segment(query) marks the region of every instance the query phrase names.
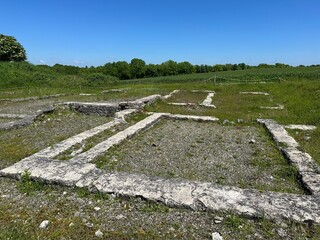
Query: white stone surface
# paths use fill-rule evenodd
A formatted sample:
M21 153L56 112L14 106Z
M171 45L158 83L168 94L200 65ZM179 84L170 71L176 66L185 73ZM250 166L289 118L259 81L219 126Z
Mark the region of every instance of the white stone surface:
M191 92L197 92L210 93L216 93L214 91L210 90L191 90Z
M189 115L175 114L171 114L165 113L164 112L163 117L171 119L182 120L186 120L203 121L210 121L214 122L219 121L219 119L214 117L208 116L201 116Z
M259 95L263 95L267 96L270 94L266 92L240 92L240 94L244 94Z
M182 106L194 106L197 104L193 103L168 103L169 105Z
M49 223L49 220L44 220L44 222L43 220L39 226L40 229L44 229L48 227Z
M285 125L284 127L288 129L299 130L307 131L310 130L316 130L317 127L312 125L297 125L291 124L289 125Z
M263 106L259 108L263 109L278 110L283 110L284 108L284 106L279 104L277 107L269 107Z
M265 126L269 131L272 135L275 141L276 141L279 143L285 144L289 147L298 147L299 145L295 140L295 139L290 136L284 128L284 127L278 124L278 123L271 119L257 119L258 122L265 125Z
M0 118L22 118L33 117L32 115L20 114L0 114Z
M171 206L187 207L195 210L216 211L231 211L251 217L284 218L302 222L309 221L320 223L320 198L308 195L300 195L270 192L263 192L256 190L241 189L234 187L220 186L215 184L209 183L194 182L185 180L173 179L166 179L155 177L151 177L141 174L115 173L105 173L97 176L96 180L91 179L91 182L85 183L91 189L95 189L103 193L114 194L124 196L138 196L153 201L159 201Z
M103 236L103 234L101 230L99 229L95 232L95 236L99 238L102 238Z
M138 111L137 109L126 109L115 113L115 117L123 120L124 121L125 121L125 117L128 115L129 115Z
M123 92L127 90L128 89L111 89L107 90L101 91L101 93L105 93L116 92Z
M212 232L212 240L223 240L223 238L218 232L214 232L213 234Z
M208 107L211 107L216 108L216 106L212 104L212 98L214 97L215 93L216 92L210 92L206 98L200 105Z
M179 90L175 90L173 91L167 95L166 95L161 98L165 100L171 98L169 97L173 97L171 96L181 91Z

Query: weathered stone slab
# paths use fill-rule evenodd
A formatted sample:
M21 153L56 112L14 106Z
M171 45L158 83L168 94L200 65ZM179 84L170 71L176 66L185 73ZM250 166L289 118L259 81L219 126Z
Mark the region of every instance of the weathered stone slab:
M216 106L212 104L212 98L214 97L215 93L216 92L212 92L208 93L208 94L206 98L200 105L208 107L211 107L216 108Z
M279 143L285 144L289 147L295 147L299 146L299 145L287 132L284 128L284 127L278 124L278 123L271 119L257 119L257 123L258 122L265 125L265 126L272 135L274 140Z
M320 173L320 169L318 165L317 164L308 153L305 153L301 151L296 148L284 148L286 149L282 149L282 150L291 163L296 166L301 174L304 172L309 172Z
M55 110L54 109L53 107L47 107L47 108L40 110L37 111L34 115L16 114L0 114L0 117L11 118L20 118L17 120L5 123L1 123L0 125L0 129L8 130L25 126L32 124L35 120L38 117L43 114L46 114L51 112Z
M140 108L146 105L152 104L153 103L159 99L161 99L161 95L157 94L153 95L152 95L133 101L122 102L119 104L122 109L127 108Z
M279 104L277 107L264 107L266 106L259 107L262 109L278 110L283 110L284 108L284 106Z
M282 149L286 156L292 164L296 166L298 170L301 177L301 181L306 188L312 193L310 194L319 195L320 195L320 168L317 164L308 153L301 152L301 151L295 148L288 148L286 149Z
M298 147L298 143L291 137L288 134L284 128L273 120L267 119L258 119L257 121L265 125L276 141L287 145L289 148L280 148L292 164L296 166L301 176L301 180L303 184L312 194L316 195L320 195L320 168L310 155L299 150L295 147Z
M179 90L175 90L173 91L167 95L166 95L161 98L165 100L171 98L169 97L173 97L171 96L181 91Z
M63 104L70 106L69 107L72 109L86 114L92 114L96 115L96 114L110 117L114 117L116 112L121 110L120 106L118 104L110 103L99 103L79 102L67 102Z
M115 113L115 117L123 120L124 122L125 120L125 116L136 112L139 110L136 109L126 109Z
M244 94L259 95L263 95L267 96L270 94L266 92L240 92L240 94Z
M209 93L216 93L214 91L210 90L191 90L191 92L196 92Z
M161 119L161 117L165 114L161 113L154 113L141 121L130 127L112 136L106 140L98 144L94 147L87 151L69 160L71 162L77 162L77 163L81 162L83 163L90 162L96 157L104 153L110 148L120 143L124 140L129 138L133 136L142 130L150 126L151 126Z
M169 105L182 106L196 106L196 104L194 103L168 103Z
M80 93L79 96L93 96L98 94L90 94L84 93Z
M10 118L8 119L13 118L21 118L19 119L30 117L30 115L22 114L0 114L0 117L3 118Z
M27 160L21 161L11 166L0 171L0 176L8 176L13 177L19 179L23 173L27 170L32 179L43 181L49 183L58 183L64 185L70 186L74 185L82 178L87 174L95 169L95 164L71 164L67 162L63 161L55 160L44 158L34 158L31 160Z
M316 130L317 127L312 125L296 125L292 124L290 125L285 125L284 127L288 129L298 130L307 131L312 130Z
M208 116L198 116L190 115L172 114L165 113L164 112L163 117L170 119L183 120L203 121L205 121L214 122L219 121L219 119L214 117Z
M141 197L152 201L161 202L171 206L186 207L196 210L215 211L231 211L253 217L282 218L289 219L301 222L310 221L320 223L320 198L312 196L288 194L269 192L262 192L255 190L250 190L233 187L225 187L210 183L193 182L179 179L166 179L135 174L121 173L107 173L100 175L96 180L90 179L87 182L79 181L76 186L86 186L104 193L112 193L123 196L137 197Z
M35 118L31 116L32 117L28 117L18 120L5 123L1 123L0 125L0 129L7 130L16 128L25 126L29 125L33 123Z
M128 89L111 89L107 90L101 91L101 93L105 93L120 92L124 92Z
M304 184L305 186L311 193L312 194L320 197L320 175L319 173L309 172L303 172L303 174L301 174L301 180Z

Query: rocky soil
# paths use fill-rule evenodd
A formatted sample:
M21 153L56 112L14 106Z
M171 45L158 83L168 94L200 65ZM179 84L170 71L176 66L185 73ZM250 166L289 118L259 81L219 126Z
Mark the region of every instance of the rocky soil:
M201 123L189 121L162 120L160 123L110 151L105 155L97 159L97 164L108 171L119 171L140 173L171 178L184 178L199 181L214 182L220 184L248 188L254 188L264 190L283 191L297 193L304 193L296 178L297 171L288 164L265 131L261 126L227 126L214 123Z

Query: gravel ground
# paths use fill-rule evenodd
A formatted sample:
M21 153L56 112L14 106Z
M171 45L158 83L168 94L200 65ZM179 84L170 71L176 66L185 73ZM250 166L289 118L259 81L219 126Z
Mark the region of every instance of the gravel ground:
M38 110L42 110L52 106L56 103L58 103L58 99L46 99L42 100L24 101L19 102L1 101L0 104L0 113L15 114L35 114Z
M96 162L101 167L107 170L141 173L172 178L183 178L200 181L215 182L219 184L236 186L244 188L255 188L263 190L284 191L298 193L304 193L295 178L296 171L291 167L275 147L262 127L248 126L241 127L220 125L216 123L200 123L192 121L185 121L163 120L152 128L111 150L105 155L98 158Z
M169 208L163 205L149 202L139 199L129 199L119 198L113 195L106 195L88 194L82 190L66 188L55 186L43 186L41 190L25 193L21 193L17 188L17 182L10 179L0 178L0 233L0 239L47 239L95 239L95 232L100 228L104 239L212 239L212 233L217 232L225 239L293 239L311 237L316 240L320 230L306 225L282 221L272 222L257 219L253 220L247 219L227 213L196 212L186 209ZM49 226L45 229L40 229L39 225L44 220L49 220Z

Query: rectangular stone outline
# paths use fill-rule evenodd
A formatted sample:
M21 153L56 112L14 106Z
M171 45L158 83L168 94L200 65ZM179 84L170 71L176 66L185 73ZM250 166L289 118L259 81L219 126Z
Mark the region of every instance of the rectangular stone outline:
M211 183L174 179L165 179L157 177L152 177L141 174L119 173L106 173L101 170L96 168L94 164L88 163L70 163L70 161L62 161L56 160L46 161L42 158L36 158L31 161L23 161L20 169L14 168L17 164L0 171L0 176L18 177L22 172L24 166L28 171L28 166L32 178L51 183L58 183L68 186L86 187L92 191L99 191L105 193L112 193L123 196L130 196L141 197L153 201L159 201L171 206L187 207L195 210L208 211L231 211L251 217L281 218L290 219L301 222L311 222L320 223L320 198L312 195L302 195L279 193L249 189L242 189L235 187L225 186L221 186ZM157 116L170 117L178 119L188 119L189 116L168 114L158 114ZM212 118L210 117L191 116L192 118L206 121ZM154 120L158 117L154 117L150 120Z
M305 188L309 190L311 194L320 196L320 168L317 164L308 153L303 152L298 149L299 144L290 136L283 126L280 125L275 121L271 119L257 119L257 123L258 122L264 125L273 137L276 142L286 145L285 147L279 146L279 148L284 154L290 162L292 164L297 168L299 173L301 177L301 181Z

